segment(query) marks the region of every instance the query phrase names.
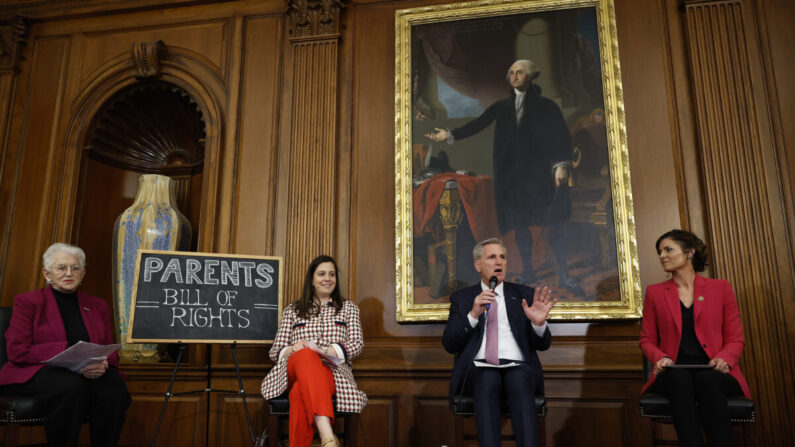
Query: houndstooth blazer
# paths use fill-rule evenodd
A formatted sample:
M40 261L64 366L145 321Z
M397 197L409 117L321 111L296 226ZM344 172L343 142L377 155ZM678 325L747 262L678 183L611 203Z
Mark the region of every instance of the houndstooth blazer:
M321 310L320 314L306 319L298 317L292 303L284 310L275 339L269 354L272 361L276 363L264 379L261 386L261 393L265 399L272 399L284 393L288 386L287 362L290 355L286 355L279 359L279 355L282 350L300 340L315 340L320 348L324 349L334 342L341 347L346 361L338 366L329 365L335 381L336 408L337 412L360 413L367 403L366 394L357 388L352 371L351 361L360 355L363 347L363 337L358 308L353 302L345 300L338 314L330 303Z

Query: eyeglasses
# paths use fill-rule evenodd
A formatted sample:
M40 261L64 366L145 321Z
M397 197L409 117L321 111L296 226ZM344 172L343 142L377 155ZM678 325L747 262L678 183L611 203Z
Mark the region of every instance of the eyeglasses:
M77 265L75 265L69 266L60 264L54 267L54 272L60 275L67 273L69 271L76 273L78 273L86 269Z

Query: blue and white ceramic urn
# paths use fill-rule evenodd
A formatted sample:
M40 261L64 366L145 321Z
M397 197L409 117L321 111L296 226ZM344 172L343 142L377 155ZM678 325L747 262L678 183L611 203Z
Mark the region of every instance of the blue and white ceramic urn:
M185 216L177 209L175 192L176 182L168 176L147 174L140 177L138 190L134 203L118 217L114 226L113 257L114 309L118 332L118 340L122 345L120 355L122 359L136 361L159 361L157 344L138 344L126 343L136 264L139 249L178 251L188 250L191 238L191 225Z

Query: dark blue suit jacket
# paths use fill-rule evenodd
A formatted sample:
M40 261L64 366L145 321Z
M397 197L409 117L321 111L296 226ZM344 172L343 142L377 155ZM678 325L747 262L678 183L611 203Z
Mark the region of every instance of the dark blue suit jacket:
M450 403L452 406L454 397L465 384L465 377L473 366L473 362L482 342L485 324L485 313L480 316L478 324L474 328L470 325L467 314L471 311L474 300L482 292L481 285L477 285L457 291L450 297L450 311L443 335L443 345L446 351L457 355L450 383L449 394ZM504 291L507 313L512 333L527 363L537 374L537 388L536 395L543 395L543 374L541 365L536 352L548 349L551 344L551 334L548 327L543 336L539 337L533 329L522 308L522 299L526 300L528 305L532 305L534 289L522 285L504 282Z

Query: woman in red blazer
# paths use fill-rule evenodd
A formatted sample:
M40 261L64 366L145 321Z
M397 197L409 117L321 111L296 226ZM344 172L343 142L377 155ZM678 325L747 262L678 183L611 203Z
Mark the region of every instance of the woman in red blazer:
M695 272L704 272L708 263L706 245L694 234L681 230L673 230L664 234L657 240L656 247L662 267L672 277L668 281L647 287L639 346L654 367L653 374L642 390L665 395L671 400L673 421L681 446L703 446L702 427L710 446L731 446L733 442L727 402L727 397L742 395L750 397L748 386L737 364L744 345L742 326L735 296L728 281L702 277ZM708 365L707 369L685 368L668 368L673 365Z
M0 392L12 394L27 394L42 397L45 401L45 432L49 446L77 446L81 426L86 417L90 417L91 446L114 446L118 441L130 399L123 377L118 370L118 354L114 353L102 362L88 365L78 372L40 363L62 352L68 347L80 341L102 344L113 344L113 335L110 310L103 300L76 291L85 275L85 254L81 248L57 242L49 247L43 256L43 273L49 286L19 295L15 299L10 324L6 334L8 360L0 370Z

